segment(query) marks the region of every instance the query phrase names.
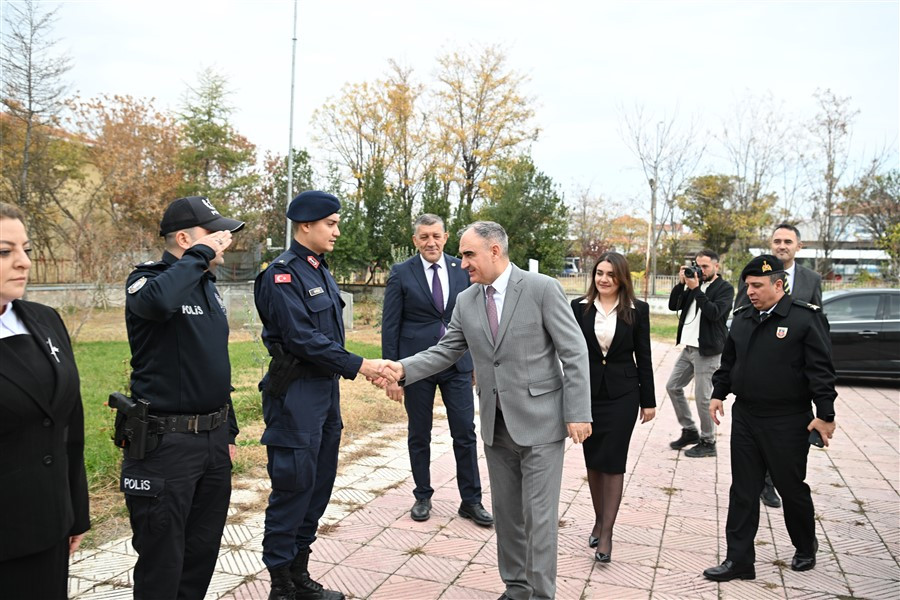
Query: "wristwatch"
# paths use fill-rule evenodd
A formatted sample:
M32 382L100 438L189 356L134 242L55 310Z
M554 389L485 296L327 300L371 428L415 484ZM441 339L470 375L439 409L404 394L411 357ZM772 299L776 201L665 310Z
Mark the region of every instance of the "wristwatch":
M818 417L823 421L827 423L831 423L834 422L835 416L834 412L833 413Z

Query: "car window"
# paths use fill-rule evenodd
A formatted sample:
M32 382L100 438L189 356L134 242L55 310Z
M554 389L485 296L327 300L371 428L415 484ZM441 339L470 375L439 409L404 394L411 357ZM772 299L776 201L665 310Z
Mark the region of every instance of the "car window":
M851 321L875 321L880 297L878 294L866 294L864 295L851 295L838 298L829 303L825 312L830 322Z
M890 300L888 310L885 318L891 320L900 320L900 295L892 294L886 297Z

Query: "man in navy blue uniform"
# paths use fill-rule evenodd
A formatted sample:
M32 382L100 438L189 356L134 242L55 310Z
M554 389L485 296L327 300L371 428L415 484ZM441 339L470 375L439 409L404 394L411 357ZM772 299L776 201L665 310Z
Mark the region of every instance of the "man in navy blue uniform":
M432 214L424 214L415 221L413 240L419 254L393 267L386 286L382 315L382 357L389 360L397 360L411 356L436 344L446 331L454 308L457 294L470 285L468 274L462 268L459 260L442 253L448 237L442 218ZM461 499L458 514L483 526L491 526L494 520L482 505L481 488L477 459L477 442L474 423L473 366L471 355L467 351L456 364L437 374L405 387L393 383L386 388L387 396L398 401L406 398L405 406L408 416L408 449L415 485L415 503L411 510L411 519L422 522L430 517L431 499L434 491L430 483L430 449L434 396L438 386L447 412L457 468L457 483Z
M125 317L132 358L131 392L134 399L149 402L150 423L146 457L140 459L124 456L120 489L124 491L133 533L133 545L139 556L134 573L134 599L156 599L162 598L203 599L214 571L230 499L231 466L238 430L231 404L231 372L227 346L229 331L224 302L214 284L216 267L224 262L223 254L232 242L232 233L241 229L245 223L223 217L205 197L177 198L166 210L159 228L167 247L160 261L141 264L128 276Z
M272 577L270 600L341 600L344 594L325 589L310 577L308 570L310 546L315 540L318 522L327 507L336 474L342 424L339 401L339 378L354 379L359 372L371 380L380 378L383 361L366 360L344 349L343 301L325 260L324 253L332 251L339 235L340 203L336 196L318 191L305 191L293 199L286 213L292 223L293 239L289 249L277 258L255 280L255 302L263 325L262 338L272 357L268 373L260 383L266 429L260 441L266 446L272 488L266 513L263 559Z
M731 454L732 480L726 526L727 554L722 564L705 570L702 574L709 580L755 579L755 539L759 521L759 498L767 468L783 501L784 523L796 551L791 563L792 571L805 571L815 567L817 549L815 513L809 487L805 482L809 443L819 442L827 446L835 431L835 375L831 360L830 342L820 308L784 293L784 264L774 255L761 255L750 261L741 273L750 303L737 307L719 367L712 378L713 390L709 408L710 415L717 425L724 412L724 399L732 392L736 398L732 413ZM811 410L811 401L816 407L815 418Z

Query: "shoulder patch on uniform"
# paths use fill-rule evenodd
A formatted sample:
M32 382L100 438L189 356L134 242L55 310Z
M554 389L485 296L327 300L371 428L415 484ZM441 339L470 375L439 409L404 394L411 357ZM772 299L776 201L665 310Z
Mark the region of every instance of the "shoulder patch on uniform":
M133 294L140 290L145 284L147 280L147 277L141 277L133 283L126 289L129 294Z
M313 268L318 269L320 262L314 257L310 255L306 257L306 259L309 264L313 266Z
M316 287L308 290L308 294L311 296L316 296L321 294L325 292L324 291L322 287Z
M751 304L745 304L737 308L733 311L733 315L735 315L747 308L753 305Z
M821 307L798 299L792 299L794 304L801 306L810 310L815 311L813 312L821 311Z
M291 283L292 278L290 273L274 273L274 282L277 284L287 283Z

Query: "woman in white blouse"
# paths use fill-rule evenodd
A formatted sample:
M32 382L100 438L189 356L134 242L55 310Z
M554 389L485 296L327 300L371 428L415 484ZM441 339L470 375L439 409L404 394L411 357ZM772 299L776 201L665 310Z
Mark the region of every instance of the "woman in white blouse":
M583 444L583 448L595 515L595 521L587 544L596 549L595 559L600 562L611 562L612 534L622 495L628 448L635 422L639 415L643 424L655 417L655 398L651 354L648 304L635 298L630 272L625 257L616 252L607 252L600 256L593 268L591 284L585 296L572 302L572 308L585 336L589 352L593 433Z

